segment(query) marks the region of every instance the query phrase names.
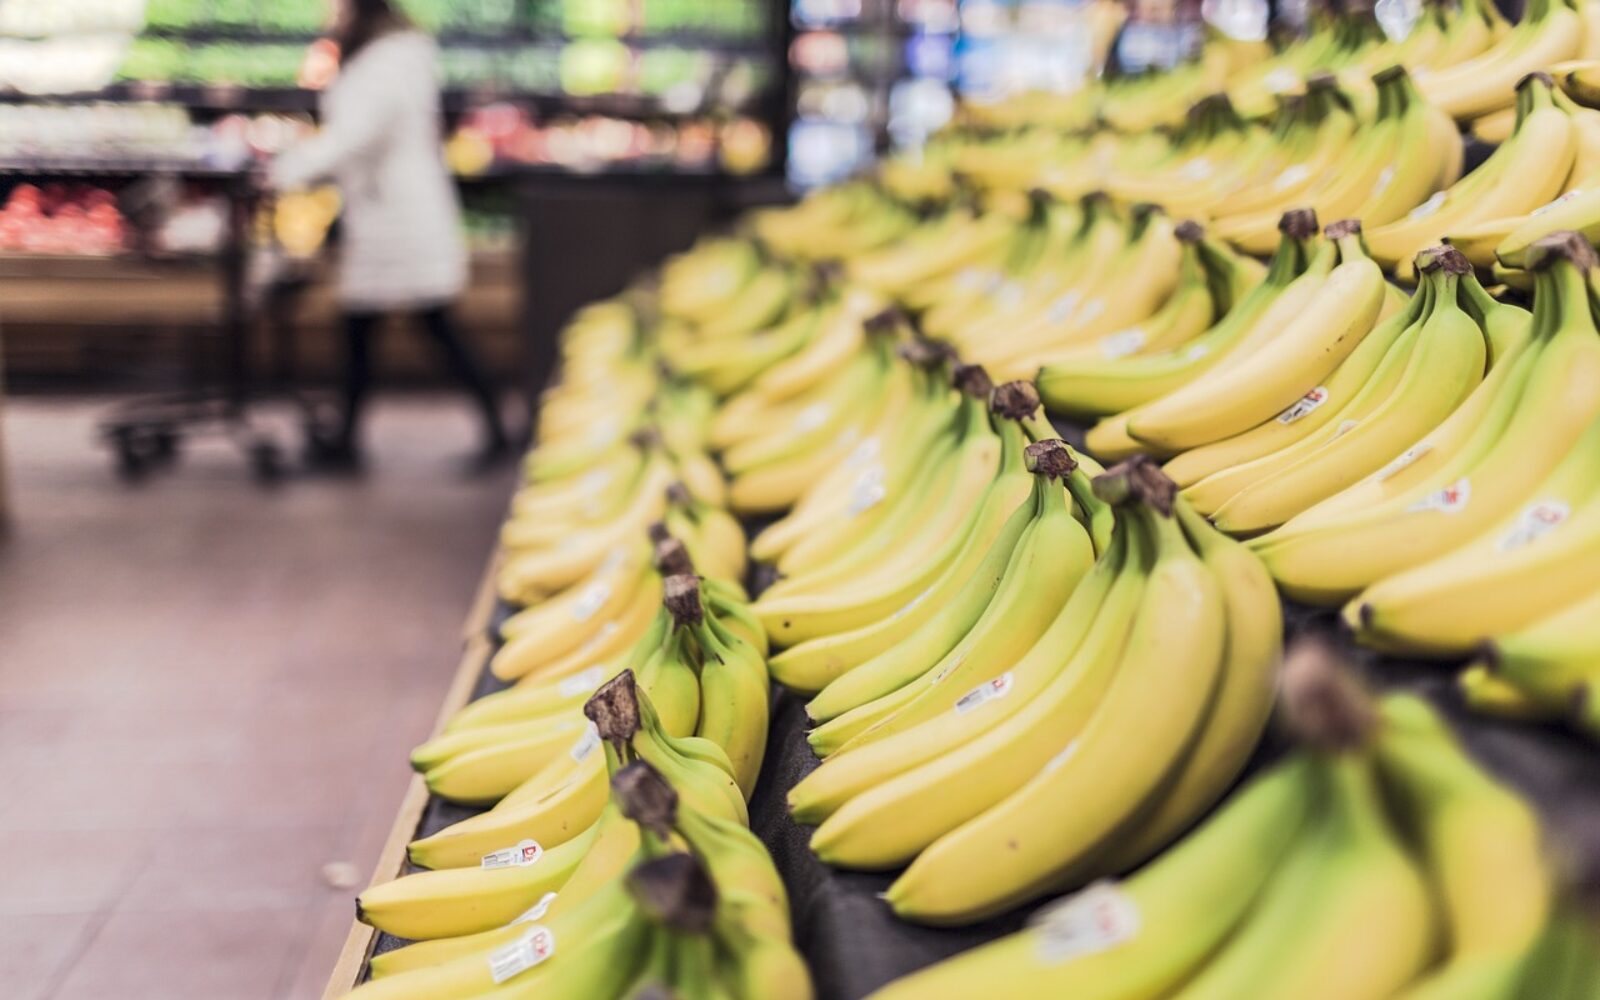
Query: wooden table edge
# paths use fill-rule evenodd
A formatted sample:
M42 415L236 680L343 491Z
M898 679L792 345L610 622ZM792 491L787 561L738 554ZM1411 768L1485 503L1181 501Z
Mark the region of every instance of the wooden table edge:
M436 736L449 719L468 702L494 648L487 632L496 604L495 578L500 556L497 552L489 561L466 619L463 632L464 648L432 730ZM413 775L409 783L368 885L377 885L399 877L407 858L407 847L413 838L429 798L429 792L421 775ZM347 994L357 985L377 939L377 929L354 920L344 945L335 963L323 993L323 1000L334 1000Z

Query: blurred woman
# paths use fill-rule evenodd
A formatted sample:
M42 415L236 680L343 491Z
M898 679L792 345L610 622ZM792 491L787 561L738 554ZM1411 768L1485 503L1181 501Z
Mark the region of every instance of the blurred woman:
M467 259L456 188L442 160L435 45L386 0L335 0L335 36L341 51L340 72L321 97L322 122L318 136L280 155L269 172L269 183L279 191L300 188L326 180L336 181L343 198L341 271L338 290L346 336L343 410L336 428L311 428L310 458L324 465L355 465L359 460L359 428L371 381L372 337L382 315L402 313L419 320L444 362L472 396L483 419L483 447L475 463L486 466L510 453L493 388L451 319L451 305L460 297L467 279Z

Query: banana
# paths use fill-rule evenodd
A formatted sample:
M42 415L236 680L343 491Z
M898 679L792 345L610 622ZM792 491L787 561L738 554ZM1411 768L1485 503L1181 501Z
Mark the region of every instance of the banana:
M1337 260L1337 244L1325 241L1289 276L1293 279L1285 286L1268 292L1261 312L1247 321L1247 326L1231 332L1236 339L1228 350L1207 367L1216 374L1244 364L1289 324L1305 314L1306 307L1318 296ZM1133 439L1130 432L1132 422L1142 417L1148 409L1162 406L1165 400L1180 394L1203 380L1198 378L1184 378L1177 386L1140 406L1101 421L1088 431L1085 440L1090 451L1103 459L1112 460L1150 450L1149 443ZM1308 212L1296 212L1286 216L1283 222L1295 232L1315 234L1315 214ZM1190 356L1196 353L1197 345L1189 350Z
M1159 789L1196 736L1216 690L1224 644L1224 610L1220 586L1194 553L1171 514L1156 508L1141 512L1159 540L1158 554L1116 675L1103 700L1064 759L1042 771L998 805L932 843L890 887L885 896L897 914L923 923L966 922L1036 896L1097 846Z
M1083 1000L1145 1000L1168 995L1211 955L1249 912L1299 837L1312 807L1313 784L1307 760L1291 759L1253 779L1200 828L1148 867L1119 885L1098 884L1042 910L1025 930L978 947L896 981L871 996L871 1000L954 1000L987 994L1069 996Z
M1458 285L1468 293L1462 303L1486 331L1491 353L1491 367L1486 377L1462 405L1433 432L1411 446L1387 466L1357 484L1320 503L1292 520L1293 529L1280 529L1279 538L1356 510L1374 508L1399 498L1463 451L1474 452L1492 442L1507 421L1536 358L1529 313L1517 307L1494 302L1471 275L1466 275Z
M912 238L885 249L853 259L847 264L846 277L890 297L897 297L919 284L946 278L991 255L1012 236L1016 222L1002 213L991 212L975 217L971 213L957 210L946 219L924 227Z
M1462 122L1513 105L1513 86L1528 75L1578 56L1583 42L1583 21L1563 0L1533 0L1525 9L1522 20L1506 36L1479 55L1423 76L1417 83L1425 98Z
M1521 971L1515 995L1521 997L1548 997L1554 1000L1594 1000L1594 983L1600 980L1600 961L1593 946L1596 932L1595 918L1578 904L1569 902L1554 913L1536 948Z
M1005 519L1030 490L1029 475L1022 464L1023 434L1015 418L998 414L1001 445L1000 470L985 493L983 503L968 513L965 522L910 572L864 586L830 588L826 593L765 595L751 606L777 645L792 646L805 640L848 631L888 618L923 594L951 581L964 581L1002 528ZM1035 397L1026 412L1037 408Z
M1446 419L1482 380L1488 355L1484 332L1457 303L1457 282L1471 267L1458 255L1447 251L1436 258L1440 278L1434 301L1390 397L1363 413L1358 402L1316 449L1243 488L1214 511L1211 519L1221 530L1235 534L1254 534L1275 527L1316 503L1378 470Z
M1448 114L1423 98L1404 69L1397 65L1375 75L1373 79L1397 107L1389 112L1398 115L1398 130L1391 150L1392 164L1380 173L1369 194L1347 214L1360 220L1369 232L1369 248L1377 233L1423 204L1428 204L1433 193L1451 187L1461 174L1464 153L1461 133ZM1344 205L1338 201L1322 201L1313 195L1312 204L1327 217L1338 218ZM1381 262L1385 259L1375 251L1373 256Z
M606 890L564 912L551 911L539 922L522 927L517 939L538 940L545 958L498 985L488 953L475 952L459 955L438 964L415 967L370 980L348 995L359 1000L460 1000L481 996L509 996L513 988L527 987L535 983L544 990L539 996L559 995L553 982L558 979L594 986L601 965L595 952L604 951L612 967L627 965L616 956L631 956L639 947L645 927L622 885L614 881ZM596 994L572 993L574 998Z
M1332 374L1329 379L1273 419L1237 435L1181 453L1165 463L1162 470L1178 484L1201 512L1209 514L1237 492L1239 486L1226 480L1247 476L1257 460L1279 455L1336 422L1340 412L1354 405L1357 397L1375 392L1374 385L1392 385L1404 363L1405 352L1396 348L1402 343L1408 349L1431 306L1434 290L1431 282L1414 295L1407 309L1379 324Z
M1097 865L1107 873L1128 871L1156 854L1220 799L1243 770L1267 725L1277 688L1277 670L1282 658L1283 619L1281 605L1265 567L1240 544L1219 533L1180 498L1175 511L1186 535L1222 589L1226 613L1226 640L1220 685L1199 735L1177 775L1129 839L1113 844Z
M1523 722L1549 722L1559 720L1563 706L1557 707L1544 704L1532 698L1515 685L1490 673L1483 663L1473 663L1457 677L1456 688L1464 702L1469 708L1487 715Z
M570 649L551 652L542 645L542 633L524 631L510 639L495 652L490 661L490 673L502 680L532 683L548 681L559 682L620 655L650 631L660 599L660 577L652 572L646 576L626 605L613 616L603 617L581 643ZM601 570L632 546L617 546L596 568ZM591 595L605 593L592 590Z
M663 264L661 272L660 307L665 314L695 322L707 317L746 287L759 270L760 261L756 246L747 240L727 239L701 240L690 252L670 258Z
M413 759L433 795L467 805L492 805L569 749L586 727L581 717L567 715L444 736L424 746ZM465 748L451 754L459 741Z
M964 692L998 674L1001 668L1023 654L1047 627L1094 562L1094 546L1085 528L1075 519L1063 482L1077 470L1066 444L1056 439L1031 443L1026 450L1027 467L1036 476L1033 497L1012 518L1028 513L1031 519L1013 546L998 540L986 565L938 617L945 639L925 649L921 630L896 648L892 665L898 677L885 668L877 697L863 701L860 687L845 692L843 704L855 701L853 708L830 715L841 702L827 700L862 674L885 666L885 658L876 659L832 683L806 707L820 706L813 718L831 719L810 734L811 745L824 756L839 748L889 735L904 713L906 723L920 716L910 710L919 703L942 714L951 697L944 692ZM988 570L997 566L1002 576L990 591ZM910 653L921 649L931 654L920 660ZM962 621L971 622L964 634L958 631Z
M1375 507L1322 518L1298 531L1295 521L1250 542L1289 595L1316 603L1342 602L1379 579L1442 554L1479 533L1527 497L1533 486L1556 465L1600 409L1600 342L1589 307L1585 276L1593 267L1594 253L1579 237L1557 235L1542 241L1534 258L1543 290L1535 320L1535 338L1541 340L1520 395L1501 400L1507 412L1502 424L1484 418L1472 446L1462 445L1451 460L1437 463L1418 485Z
M1484 638L1512 632L1591 592L1594 584L1584 569L1584 556L1600 537L1593 525L1600 522L1600 465L1593 458L1600 446L1600 421L1597 417L1568 454L1515 512L1493 524L1484 534L1441 557L1371 585L1347 607L1345 616L1362 640L1438 655L1471 651ZM1490 591L1501 599L1491 602L1481 598Z
M1386 285L1378 266L1362 252L1359 226L1351 221L1328 227L1328 238L1339 245L1341 260L1300 316L1249 357L1143 407L1126 424L1131 436L1159 449L1180 450L1238 434L1284 410L1339 364L1375 325Z
M1374 769L1365 752L1356 751L1316 760L1326 804L1250 917L1199 974L1171 996L1184 1000L1219 1000L1247 995L1345 1000L1380 1000L1394 995L1416 977L1431 960L1436 932L1427 885L1399 842L1386 817Z
M608 792L603 758L594 752L587 730L569 748L570 759L584 757L569 768L567 760L558 757L550 767L559 768L564 775L558 782L524 798L524 788L551 781L540 774L529 778L489 810L453 824L431 835L411 842L407 854L414 865L436 870L466 868L477 865L483 857L529 838L551 850L580 836L601 816Z
M1449 959L1403 993L1407 997L1508 997L1520 963L1535 944L1550 911L1552 887L1542 854L1540 825L1529 807L1516 795L1493 781L1464 753L1430 704L1413 695L1397 693L1380 703L1384 721L1374 743L1380 775L1393 792L1407 826L1421 846L1423 859L1442 900L1449 943Z
M1284 217L1285 233L1260 284L1238 299L1209 329L1186 344L1163 353L1106 360L1058 360L1046 363L1037 376L1038 392L1049 410L1077 416L1119 413L1150 401L1190 381L1227 356L1231 347L1243 341L1277 296L1291 284L1304 267L1305 240L1315 235L1315 220L1305 214L1292 213Z
M1031 620L1018 606L1027 606L1036 592L1047 605L1063 583L1069 591L1092 561L1091 543L1079 524L1066 515L1062 535L1053 529L1068 512L1061 480L1073 467L1064 445L1057 441L1052 446L1036 442L1025 447L1025 465L1032 478L1031 495L1013 510L985 554L940 614L893 648L833 681L807 704L807 713L813 720L825 722L913 683L950 658L958 663L971 653L971 635L988 636L1000 621L1014 622L1026 634ZM1059 543L1060 548L1033 549L1033 535L1047 520L1053 523L1042 542ZM995 614L986 616L992 605Z
M992 346L971 344L964 346L998 378L1027 377L1038 371L1040 359L1059 349L1084 344L1153 316L1177 285L1183 242L1177 237L1175 224L1161 211L1152 209L1136 216L1132 238L1122 252L1107 262L1109 275L1116 276L1114 284L1104 289L1085 283L1085 296L1071 309L1048 309L1009 329L1004 340Z
M889 867L908 859L945 834L1004 800L1060 751L1062 741L1080 732L1093 716L1114 676L1127 634L1141 606L1153 559L1153 544L1139 518L1119 517L1118 532L1125 539L1098 566L1063 609L1060 617L1012 670L1015 697L985 700L982 711L958 712L954 723L947 716L831 758L791 790L790 807L801 821L825 819L812 836L811 849L826 862L852 867Z
M1113 542L1037 641L1005 673L988 678L979 697L938 698L931 691L883 726L870 742L847 748L801 780L788 794L789 809L798 821L819 823L850 798L929 761L952 746L966 746L1043 696L1058 670L1067 662L1103 607L1108 618L1118 614L1108 596L1119 580L1118 592L1136 594L1144 564L1143 541L1126 524L1117 530ZM1121 597L1121 606L1131 606L1132 597ZM1125 561L1135 567L1123 575Z
M929 673L885 698L845 714L813 733L813 745L822 732L861 713L861 729L838 749L853 750L928 722L937 722L941 731L952 732L948 717L954 705L957 716L965 716L983 704L1008 695L1017 680L1005 669L1021 662L1047 633L1060 628L1059 622L1081 581L1094 569L1096 551L1103 555L1116 545L1113 509L1093 496L1090 478L1073 460L1069 448L1053 437L1039 437L1031 447L1030 464L1039 476L1052 477L1065 470L1069 504L1046 483L1035 525L1019 548L1000 591L974 627ZM1095 545L1093 523L1098 516L1105 522L1103 543ZM1087 508L1092 529L1086 532L1076 518ZM1011 714L998 709L983 716L995 721ZM1024 698L1032 695L1026 682L1017 693Z
M1515 133L1481 166L1451 188L1418 205L1404 218L1369 230L1366 243L1374 258L1388 267L1411 259L1418 251L1437 242L1456 227L1473 225L1488 220L1526 214L1560 195L1578 151L1572 118L1554 104L1552 95L1553 83L1547 75L1538 72L1523 79L1517 90L1528 95L1525 113L1520 113Z
M943 382L904 364L894 386L904 383L905 403L887 402L876 426L864 436L851 454L836 467L840 472L816 483L801 496L789 515L765 529L750 546L753 556L775 564L781 574L792 577L832 566L872 540L874 532L916 500L910 489L924 467L919 463L955 446L949 393Z
M701 659L699 673L701 696L696 735L710 740L726 752L742 794L747 801L753 792L766 749L768 730L768 703L770 683L764 660L759 651L720 624L711 610L700 604L698 581L693 577L673 577L692 586L698 617L690 619Z
M1553 708L1566 709L1571 703L1576 691L1597 678L1597 672L1592 666L1600 657L1600 643L1593 630L1593 616L1600 607L1600 593L1591 592L1588 596L1551 611L1533 623L1510 633L1497 636L1485 643L1485 656L1488 666L1488 680L1508 688L1522 698L1537 715L1548 716Z
M598 825L591 824L590 828L571 840L543 851L533 863L496 869L467 867L417 872L369 888L357 898L357 913L360 920L387 933L412 940L427 940L476 934L506 927L560 888L589 851L598 835ZM519 842L502 842L502 848L514 848Z

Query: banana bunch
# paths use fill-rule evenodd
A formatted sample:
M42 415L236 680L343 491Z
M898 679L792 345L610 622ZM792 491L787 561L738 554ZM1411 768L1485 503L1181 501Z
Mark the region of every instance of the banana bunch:
M602 811L582 836L546 851L531 839L485 857L480 867L418 873L366 890L357 907L363 920L417 942L372 959L372 980L351 994L365 1000L632 996L648 985L672 986L696 996L809 998L809 978L790 944L786 894L764 847L747 828L744 806L728 757L703 738L672 739L630 671L607 683L584 706L594 728L585 753L603 764Z
M1482 644L1479 660L1465 669L1458 681L1465 702L1484 713L1512 718L1551 721L1565 720L1593 738L1600 739L1600 637L1593 626L1600 607L1600 591L1591 591L1582 597L1562 603L1530 623L1498 635Z
M1020 221L1001 208L980 212L965 203L955 203L940 216L923 224L895 244L853 257L843 263L845 279L901 302L924 300L951 282L970 282L967 272L992 272L998 269L1016 240Z
M604 643L608 649L623 647L639 634L656 599L649 592L649 527L660 522L681 539L709 573L722 579L740 579L746 562L742 530L731 514L684 483L697 477L722 492L716 466L707 464L698 476L671 455L658 434L637 434L619 450L618 462L597 465L577 478L594 477L562 492L562 502L572 504L558 509L548 501L555 492L540 485L519 491L501 531L502 560L496 578L501 597L526 609L508 621L503 635L509 642L496 655L492 669L503 681L538 672L550 677L566 671L576 650L597 651L589 642ZM617 484L600 489L596 500L595 481Z
M914 209L889 197L880 186L865 178L835 186L817 189L793 206L764 209L752 213L746 222L757 241L775 255L786 259L810 262L841 260L888 245L912 231L919 221Z
M1277 173L1256 177L1235 195L1207 209L1215 235L1251 254L1270 253L1277 237L1276 225L1284 211L1309 206L1323 219L1355 218L1370 230L1401 219L1429 204L1436 193L1455 184L1463 168L1462 138L1448 115L1422 98L1406 69L1396 65L1374 74L1376 110L1370 117L1349 111L1350 97L1333 91L1331 81L1313 80L1303 101L1310 107L1327 106L1323 112L1306 116L1317 125L1307 138L1273 144L1293 150L1293 155L1281 161L1266 157L1264 162Z
M1319 242L1314 213L1293 210L1280 219L1282 238L1262 280L1247 291L1237 290L1227 299L1212 292L1216 320L1188 339L1162 337L1164 346L1122 355L1119 344L1102 341L1102 357L1067 357L1047 362L1037 374L1038 393L1049 410L1077 417L1107 417L1089 433L1090 450L1110 452L1115 447L1130 447L1124 422L1119 416L1194 381L1213 366L1238 353L1251 350L1299 312L1312 283L1296 284L1314 258L1320 275L1332 259L1317 256ZM1207 237L1195 244L1204 262L1216 244ZM1272 310L1273 303L1291 287L1296 291L1281 309Z
M1476 55L1433 70L1423 75L1418 84L1425 98L1462 122L1511 107L1515 100L1516 86L1526 76L1578 58L1589 48L1600 43L1600 38L1592 37L1594 17L1589 0L1529 0L1517 25L1499 32L1499 38ZM1482 4L1479 11L1493 11L1493 4Z
M1105 131L1090 133L1083 130L1086 125L1064 133L1037 121L1001 132L966 130L948 132L933 140L948 149L948 169L970 187L985 193L1024 193L1037 189L1049 190L1067 186L1080 191L1087 182L1071 182L1073 176L1092 176L1087 173L1074 175L1072 168L1082 171L1098 157L1097 151L1116 145L1116 137Z
M584 583L639 564L626 554L651 524L669 516L691 531L691 548L718 574L736 578L743 572L742 530L721 509L727 501L727 484L707 451L715 401L707 390L661 374L654 353L636 346L577 355L569 342L561 383L545 394L538 441L526 458L523 484L516 493L499 537L503 554L497 577L498 593L511 604L528 605L581 594Z
M919 629L931 628L999 538L1008 519L1029 496L1032 477L1023 464L1027 435L1020 422L1037 410L1037 399L1023 383L1010 384L991 391L982 369L961 368L957 374L963 397L953 420L940 420L935 408L936 437L923 454L900 454L897 443L916 439L906 426L896 438L896 451L884 451L887 460L911 463L894 494L885 480L881 516L862 531L823 536L852 544L824 554L812 565L796 568L804 550L792 549L776 556L794 569L762 593L751 609L780 651L768 666L779 683L803 692L815 692L877 656L887 655ZM809 495L793 516L809 515L816 509ZM796 522L782 521L768 531L783 531ZM765 532L756 543L764 547L773 539Z
M1581 105L1559 89L1552 92L1553 104L1568 114L1574 138L1573 165L1557 197L1523 214L1459 225L1447 231L1446 240L1462 251L1475 266L1481 269L1521 270L1529 248L1539 239L1559 231L1577 231L1593 242L1600 239L1600 196L1595 189L1600 183L1600 111Z
M1020 302L1027 291L1027 280L1045 271L1058 255L1070 255L1086 218L1081 203L1060 201L1042 191L1034 190L1025 195L1004 191L990 191L983 196L990 213L1011 222L1005 239L984 256L971 256L960 261L960 267L929 275L895 292L898 303L907 311L916 315L923 335L942 339L980 319L990 309Z
M1537 506L1546 487L1575 513L1582 509L1586 474L1572 468L1589 456L1580 444L1600 413L1600 343L1592 301L1596 262L1594 250L1576 233L1562 233L1535 242L1527 261L1537 283L1531 324L1525 337L1510 342L1483 380L1437 428L1404 446L1388 464L1249 542L1289 597L1317 604L1352 603L1346 617L1379 646L1438 651L1461 650L1503 628L1517 628L1552 608L1538 594L1580 595L1557 577L1566 572L1575 582L1593 576L1580 566L1584 519L1576 514L1559 525L1572 539L1556 545L1524 544L1523 536L1541 530L1537 524L1511 538L1511 524ZM1421 614L1412 597L1446 585L1438 571L1453 572L1461 565L1437 563L1469 544L1492 554L1472 572L1482 588L1464 605L1453 597ZM1506 570L1505 584L1529 577L1522 567L1545 560L1540 589L1525 593L1495 581L1495 571ZM1454 619L1447 628L1437 623L1440 612ZM1506 538L1509 552L1497 547Z
M1488 221L1525 217L1558 197L1573 181L1574 172L1592 171L1596 164L1591 154L1580 165L1578 133L1575 116L1559 104L1552 79L1545 73L1532 73L1522 79L1517 86L1517 116L1514 131L1480 167L1410 211L1405 217L1380 225L1373 220L1367 231L1367 243L1375 259L1393 269L1445 236L1460 233L1470 237ZM1492 248L1498 241L1494 236L1509 235L1508 228L1495 228L1486 242ZM1397 268L1402 279L1410 276L1405 268ZM1590 135L1600 122L1589 121Z
M884 414L906 405L913 390L909 376L895 360L894 349L902 322L881 296L857 287L841 288L819 321L819 327L802 349L772 366L723 403L709 425L709 445L717 450L729 478L728 503L740 514L769 514L789 509L810 486L847 458Z
M1208 237L1202 225L1186 220L1172 230L1181 248L1175 283L1167 296L1147 316L1092 339L1084 335L1085 324L1067 325L1051 345L1034 348L1046 369L1079 359L1113 362L1125 358L1145 358L1166 353L1188 345L1263 282L1266 268ZM1113 302L1138 301L1140 288L1113 288L1106 297ZM1137 305L1116 310L1126 317L1142 308ZM1112 278L1126 280L1119 273Z
M1281 96L1300 92L1305 81L1318 74L1351 71L1358 74L1394 64L1385 35L1375 18L1371 7L1352 5L1342 10L1324 8L1313 13L1308 33L1290 42L1269 58L1243 68L1227 80L1226 92L1241 113L1253 117L1266 116Z
M569 835L583 828L594 813L581 810L601 796L598 767L575 768L565 754L587 729L577 709L580 697L620 671L633 670L656 705L665 729L674 736L698 735L712 740L731 758L742 789L751 792L765 748L767 725L765 646L742 604L744 596L735 584L700 579L689 570L686 550L674 540L663 540L658 560L662 565L654 611L637 638L623 649L574 657L573 670L553 676L538 675L468 706L436 737L414 750L411 760L434 794L452 801L496 807L413 847L412 858L431 867L481 856L485 836L494 837L528 824L554 824Z
M873 1000L951 1000L974 996L1068 996L1084 1000L1288 998L1299 1000L1517 1000L1578 1000L1594 996L1597 957L1592 930L1556 908L1537 821L1527 804L1484 772L1464 751L1428 702L1398 694L1377 703L1305 665L1314 654L1297 649L1285 670L1285 713L1301 732L1302 747L1253 777L1172 849L1121 882L1098 882L1036 913L1026 929L904 978L873 994Z
M1210 239L1195 222L1175 223L1160 210L1142 207L1133 211L1122 247L1097 261L1087 256L1079 273L1053 285L1047 295L1025 299L1022 310L1010 313L1002 334L1002 312L972 318L970 326L949 335L963 357L985 365L998 377L1032 376L1043 365L1081 357L1115 358L1147 354L1185 342L1209 325L1216 312L1227 309L1263 279L1263 266ZM1083 241L1082 254L1095 251L1092 229ZM1087 215L1097 214L1092 201Z
M904 401L886 409L849 457L810 485L787 513L762 529L750 542L750 556L775 568L779 579L768 592L793 589L814 570L837 579L877 558L894 556L895 527L910 503L932 512L938 493L934 485L948 471L943 463L961 447L963 437L974 419L985 421L981 402L964 404L963 399L986 398L991 388L979 368L953 368L947 353L926 342L911 341L899 347L900 365L911 390ZM963 466L962 473L985 477L991 474L997 448L979 450L973 446L979 461L987 454L986 466ZM936 531L962 511L956 509L930 527ZM924 530L924 522L909 521L904 526Z
M1067 571L1077 579L1053 587L1034 561L1044 559L1059 574L1060 552L1035 550L1073 536L1055 480L1065 471L1069 491L1083 478L1061 443L1041 435L1033 447L1034 501L1013 514L1006 528L1020 537L987 606L952 642L949 653L918 676L900 659L902 686L877 704L886 709L790 791L789 805L799 821L819 824L810 845L825 862L848 868L889 869L909 864L884 897L898 915L920 923L969 923L1065 886L1140 863L1169 843L1223 794L1242 768L1267 721L1282 632L1281 609L1261 563L1173 497L1175 488L1148 459L1138 458L1091 480L1090 520L1110 520L1110 536L1090 567ZM988 589L989 575L971 574L967 594Z
M1089 496L1087 475L1080 473L1067 447L1059 440L1045 439L1026 446L1024 463L1033 476L1031 493L1008 517L995 540L938 614L892 647L833 679L807 703L807 713L818 725L808 737L814 749L824 757L850 745L858 737L872 739L926 718L944 716L950 691L964 691L993 677L996 667L1012 660L1035 640L1094 562L1094 541L1074 515L1075 507L1087 521L1109 520L1109 510ZM1065 481L1076 473L1076 488L1090 503L1081 507L1072 500Z
M1165 470L1183 489L1183 495L1220 529L1234 535L1253 535L1272 528L1378 470L1449 417L1482 382L1492 356L1511 354L1526 335L1527 314L1518 308L1493 301L1478 283L1464 257L1446 246L1419 256L1422 286L1406 307L1375 326L1336 368L1285 410L1245 431L1185 452L1166 463Z
M1235 348L1198 378L1094 427L1087 438L1090 449L1106 458L1120 457L1140 451L1172 455L1233 437L1274 419L1316 387L1356 349L1386 316L1400 309L1405 298L1387 284L1378 265L1365 254L1358 223L1348 220L1328 226L1304 273L1286 285ZM1303 217L1289 225L1297 233L1311 220Z

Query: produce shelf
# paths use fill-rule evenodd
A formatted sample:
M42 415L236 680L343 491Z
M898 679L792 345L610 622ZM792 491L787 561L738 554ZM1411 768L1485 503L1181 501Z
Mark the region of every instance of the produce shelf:
M823 865L808 849L810 830L793 822L784 806L788 791L819 764L806 741L805 699L780 689L774 692L767 755L749 810L751 828L766 845L789 890L795 943L810 965L819 1000L857 1000L898 977L1022 928L1038 902L974 926L952 929L924 928L897 920L879 896L893 880L893 874L842 872ZM1330 635L1376 689L1411 689L1438 705L1473 755L1492 772L1521 791L1537 806L1570 876L1581 886L1600 888L1600 755L1590 743L1558 726L1509 722L1470 713L1454 689L1458 663L1433 663L1380 656L1355 645L1338 630L1336 612L1284 602L1288 637L1309 634ZM467 623L466 651L441 710L440 723L467 701L507 687L487 672L487 662L499 645L494 632L513 610L494 596L492 562ZM410 872L405 844L482 811L430 798L420 776L414 777L372 880L374 885ZM324 1000L339 998L365 978L368 958L408 943L356 922L324 995ZM1270 731L1250 763L1247 774L1276 759L1287 747L1281 736ZM1058 424L1063 437L1076 445L1082 438L1081 428Z

